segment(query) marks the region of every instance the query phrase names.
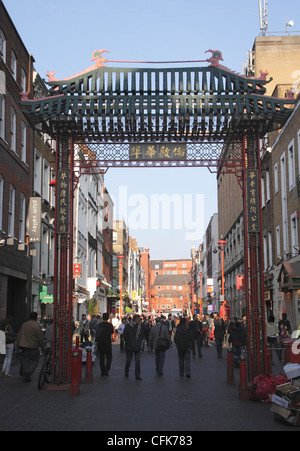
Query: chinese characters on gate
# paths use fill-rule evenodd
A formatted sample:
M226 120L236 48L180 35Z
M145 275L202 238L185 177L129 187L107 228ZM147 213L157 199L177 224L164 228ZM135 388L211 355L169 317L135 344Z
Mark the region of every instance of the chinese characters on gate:
M185 144L131 144L129 151L130 160L185 160L187 157L187 149Z
M248 233L259 233L260 229L259 218L259 193L258 174L258 170L247 170L247 188L248 210Z
M69 183L70 183L69 178L69 174L65 171L60 170L58 173L56 185L57 185L57 204L58 208L57 215L57 233L60 235L68 234L69 232Z

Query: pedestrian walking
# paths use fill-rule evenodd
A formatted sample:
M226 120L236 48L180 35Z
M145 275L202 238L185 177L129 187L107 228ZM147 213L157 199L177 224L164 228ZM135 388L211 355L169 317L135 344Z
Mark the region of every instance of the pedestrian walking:
M156 318L156 323L151 329L149 337L149 342L150 348L155 349L155 356L156 372L159 376L163 376L163 370L165 358L165 354L166 350L170 347L171 343L171 337L169 333L167 325L165 325L160 317Z
M202 351L202 346L203 342L202 335L202 326L196 314L195 314L192 321L190 321L188 327L192 330L194 338L192 350L192 354L194 358L196 355L196 345L197 347L198 357L201 358L203 356Z
M180 376L184 376L184 373L188 379L191 375L191 351L194 339L192 331L186 324L186 318L181 318L179 324L176 329L176 332L174 337L174 341L176 345L178 353L179 365L179 370Z
M136 380L142 380L141 375L141 371L140 358L141 348L143 337L143 331L141 325L141 320L140 315L135 314L130 322L125 326L124 333L126 358L125 371L125 377L128 378L129 374L130 365L134 355L135 361L135 376Z
M3 365L2 370L2 374L7 377L11 376L10 372L11 364L15 346L15 342L17 337L17 333L15 333L13 323L13 319L11 316L7 316L5 320L2 328L4 332L5 336L5 346L6 356Z
M201 321L201 335L203 342L204 346L208 347L208 341L210 334L209 330L210 326L207 317L206 313L203 317L203 318Z
M85 342L89 340L89 322L85 314L82 314L82 319L79 323L79 334L81 338L81 343Z
M217 349L217 354L218 358L222 358L222 346L225 333L225 327L224 320L220 317L218 312L215 312L214 317L214 333L215 341Z
M125 317L123 317L121 323L118 328L117 331L119 333L120 343L120 352L122 353L124 350L125 344L124 337L123 335L126 323L127 322Z
M109 313L103 313L103 321L97 325L96 332L96 337L97 349L99 356L99 360L101 373L101 377L108 376L111 367L112 359L112 337L114 330L113 325L108 321L109 317Z
M266 327L267 344L271 350L271 359L273 363L273 356L272 349L275 349L278 356L279 360L281 360L281 353L279 349L279 343L278 341L279 333L277 324L275 323L275 319L273 315L268 316L268 321Z
M31 381L31 377L38 365L40 356L40 348L43 352L45 348L44 343L44 338L42 330L40 326L37 322L38 316L36 312L32 312L28 321L23 324L19 332L16 343L16 352L21 351L20 359L21 363L21 368L20 372L23 378L23 382L26 383Z

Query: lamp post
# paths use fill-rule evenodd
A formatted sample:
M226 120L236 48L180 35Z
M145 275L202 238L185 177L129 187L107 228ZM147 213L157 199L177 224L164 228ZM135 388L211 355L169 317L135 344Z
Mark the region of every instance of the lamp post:
M119 261L119 276L120 294L120 309L119 313L121 319L122 316L122 294L123 276L123 263L124 255L118 255Z
M200 305L199 310L201 315L202 313L202 281L203 273L200 273L198 274L200 278L200 299L199 297L200 303Z
M222 289L223 307L223 319L225 319L225 304L226 306L225 296L224 277L224 244L226 244L226 241L222 239L218 241L218 243L221 247L221 263L222 279L221 284L222 282Z

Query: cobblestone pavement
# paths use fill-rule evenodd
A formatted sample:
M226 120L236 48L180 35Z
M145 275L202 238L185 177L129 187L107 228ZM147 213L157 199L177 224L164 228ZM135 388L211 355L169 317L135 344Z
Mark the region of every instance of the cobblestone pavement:
M93 365L93 384L80 384L80 396L71 397L69 391L39 391L37 387L38 370L34 375L30 384L24 384L19 376L19 367L17 363L11 369L12 377L0 377L0 397L1 401L0 420L0 431L105 431L112 434L121 431L155 431L161 434L169 432L218 431L297 431L300 429L277 421L273 417L270 404L239 400L239 370L235 368L235 384L231 386L227 385L227 353L224 348L223 359L217 359L215 347L203 348L204 358L192 358L192 369L191 378L179 377L177 352L174 348L167 351L164 368L164 375L160 377L155 373L154 353L143 352L141 357L142 381L136 381L134 375L134 360L132 363L128 380L124 376L125 355L120 353L117 342L113 346L113 362L109 377L101 377L98 358ZM83 366L83 381L85 376L85 366Z

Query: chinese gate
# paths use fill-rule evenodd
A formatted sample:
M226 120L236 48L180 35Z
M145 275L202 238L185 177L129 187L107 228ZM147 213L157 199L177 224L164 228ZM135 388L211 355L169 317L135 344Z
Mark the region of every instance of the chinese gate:
M221 52L209 50L212 56L206 61L211 65L206 67L172 68L108 68L104 64L114 61L105 59L102 50L93 52L94 66L67 79L58 80L48 73L50 89L48 97L32 100L23 96L21 104L25 113L33 126L41 123L45 131L56 138L56 219L54 338L55 380L58 385L70 382L71 353L72 342L73 234L73 192L81 173L104 171L110 167L207 167L213 172L235 174L243 191L244 205L245 291L248 326L248 366L249 380L267 371L266 347L261 219L260 178L261 164L259 142L268 132L281 128L291 114L294 100L273 98L265 96L267 80L264 74L258 79L244 77L218 64L222 57Z

